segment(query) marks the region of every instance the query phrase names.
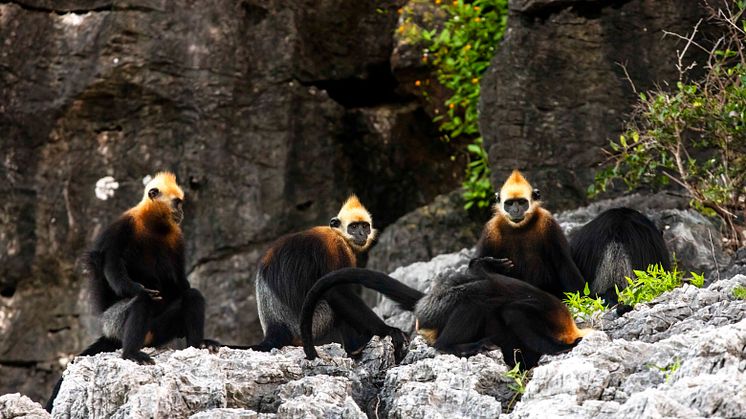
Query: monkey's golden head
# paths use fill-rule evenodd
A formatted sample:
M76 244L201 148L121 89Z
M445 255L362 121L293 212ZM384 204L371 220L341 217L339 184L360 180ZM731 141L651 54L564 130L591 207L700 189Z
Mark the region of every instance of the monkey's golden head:
M377 232L372 225L372 218L370 214L353 193L345 202L337 215L330 220L330 227L343 236L356 252L361 252L367 250L376 236Z
M140 206L152 210L156 210L169 213L172 221L179 225L183 219L183 207L184 193L176 181L176 177L173 173L165 171L157 173L145 186L143 197Z
M514 227L519 227L526 224L531 218L537 208L541 205L540 200L540 193L538 189L534 189L522 174L518 170L514 170L496 195L497 201L495 208L497 214L502 214L505 219Z

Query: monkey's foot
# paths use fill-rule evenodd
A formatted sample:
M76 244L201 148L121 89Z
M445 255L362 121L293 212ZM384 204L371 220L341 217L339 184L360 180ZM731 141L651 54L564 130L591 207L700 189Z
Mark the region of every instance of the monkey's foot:
M398 365L404 357L407 348L410 342L409 336L400 329L393 327L389 331L389 336L391 337L394 348L395 361Z
M208 339L204 339L202 343L198 346L198 348L203 349L207 349L211 353L217 353L222 345L218 342L214 340Z
M122 358L125 359L131 360L141 365L154 365L155 363L154 359L147 354L141 351L137 351L132 353L123 353Z

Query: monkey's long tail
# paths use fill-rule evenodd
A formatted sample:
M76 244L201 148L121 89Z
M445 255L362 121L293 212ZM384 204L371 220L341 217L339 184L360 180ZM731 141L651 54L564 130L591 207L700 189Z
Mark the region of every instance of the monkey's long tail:
M90 356L98 354L98 353L111 352L115 351L121 348L121 343L117 340L102 336L77 356ZM60 389L63 379L61 377L56 384L48 401L45 407L46 410L51 413L54 403Z
M345 284L358 284L377 291L395 301L405 310L412 311L416 303L425 295L421 292L412 288L383 273L363 268L342 268L326 275L318 280L307 294L301 313L301 336L306 354L309 359L313 359L315 352L313 345L313 315L318 302L330 288Z

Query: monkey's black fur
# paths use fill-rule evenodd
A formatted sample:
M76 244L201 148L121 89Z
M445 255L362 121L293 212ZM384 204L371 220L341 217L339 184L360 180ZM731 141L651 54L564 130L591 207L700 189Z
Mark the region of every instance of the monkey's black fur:
M503 274L520 279L561 299L565 297L564 293L577 291L583 288L583 280L580 272L573 262L568 242L559 225L549 213L540 208L525 225L515 227L504 221L486 226L477 245L476 258L490 257L498 259L506 258L512 261L515 266ZM499 235L499 240L493 240L489 228L496 228Z
M571 349L581 338L566 307L555 297L525 282L496 273L510 268L508 261L487 258L473 260L467 273L457 273L434 285L430 294L423 294L382 273L360 268L346 268L331 273L320 279L308 293L301 316L301 330L306 357L313 360L317 355L311 336L314 309L319 299L334 291L334 287L344 284L359 284L382 293L410 311L413 307L421 329L437 331L434 348L445 352L468 356L497 346L501 348L506 362L513 367L519 361L522 368L530 368L536 365L540 356L545 353L558 353ZM562 341L561 336L573 337L572 342Z
M632 270L645 270L650 264L660 264L665 270L670 270L671 266L669 254L661 233L652 221L638 211L629 208L621 207L607 210L575 232L570 241L573 259L584 277L589 283L592 291L603 297L606 302L612 304L618 302L614 284L623 289L626 285L625 277L633 274ZM617 246L622 252L612 252Z
M174 226L152 219L144 221L146 229L136 233L134 216L126 213L103 231L96 240L85 260L90 275L91 301L95 311L103 317L105 334L79 355L91 355L123 349L123 358L146 364L154 363L151 357L140 350L145 346L161 346L176 338L185 337L188 346L216 348L220 345L216 342L204 339L205 300L199 291L190 287L184 268L184 249L181 234L167 231ZM62 380L60 379L46 407L50 412ZM121 317L107 317L106 312L110 309L117 309L122 313ZM165 236L170 233L178 235L170 241ZM123 305L114 307L118 302Z
M356 265L355 257L345 240L330 228L318 227L309 230L284 236L274 243L260 263L257 278L257 294L264 330L264 340L258 344L250 346L231 346L232 348L264 351L300 343L300 326L298 319L307 293L320 277L338 269ZM364 302L353 287L340 287L324 297L330 311L320 314L320 328L313 334L315 341L340 341L348 353L353 354L362 349L374 334L391 335L399 349L403 346L406 338L401 331L385 324Z

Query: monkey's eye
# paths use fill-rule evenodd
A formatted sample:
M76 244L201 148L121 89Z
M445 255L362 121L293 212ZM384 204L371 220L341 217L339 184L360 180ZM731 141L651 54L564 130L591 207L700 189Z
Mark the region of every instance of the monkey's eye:
M363 231L367 234L369 234L371 230L370 224L366 222L364 222L360 223L361 226Z
M148 196L151 200L152 199L156 198L159 194L160 193L158 189L159 188L153 188L148 191Z
M524 198L519 198L517 199L510 199L505 201L504 204L507 206L512 206L514 205L525 206L528 204L528 200Z

